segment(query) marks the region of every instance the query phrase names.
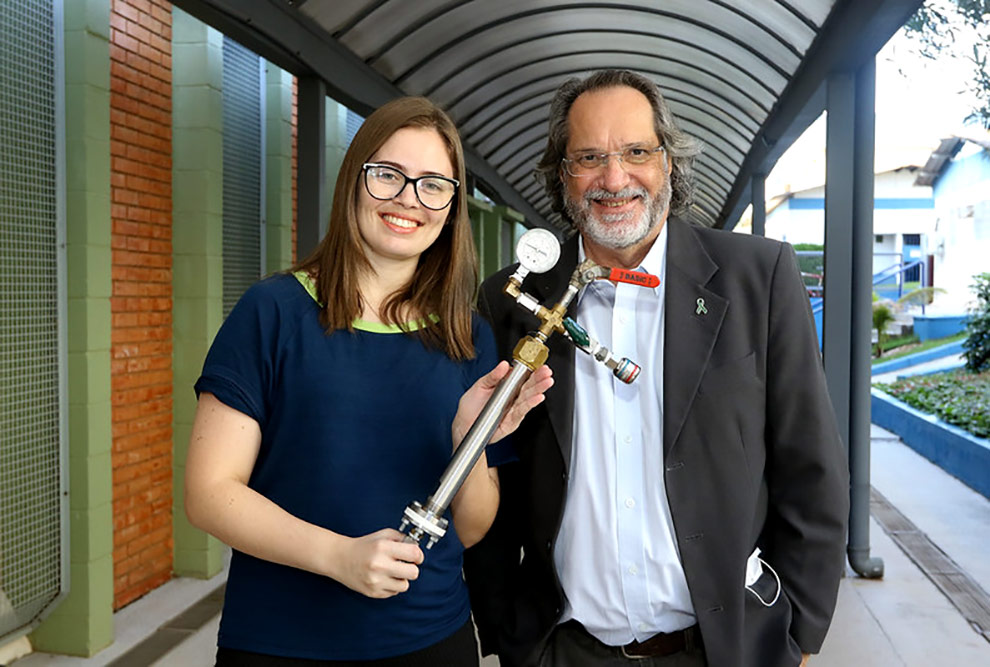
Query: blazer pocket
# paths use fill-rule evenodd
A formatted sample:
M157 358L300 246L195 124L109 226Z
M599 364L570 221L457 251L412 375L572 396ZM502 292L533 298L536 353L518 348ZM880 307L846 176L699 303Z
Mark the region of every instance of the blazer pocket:
M700 381L698 392L705 395L713 395L739 391L747 387L751 387L756 383L760 382L756 372L756 355L754 351L743 357L713 366L709 367Z
M760 556L760 549L756 548L749 558L747 564L745 588L750 593L765 607L771 607L777 602L781 594L782 585L776 571L764 560Z

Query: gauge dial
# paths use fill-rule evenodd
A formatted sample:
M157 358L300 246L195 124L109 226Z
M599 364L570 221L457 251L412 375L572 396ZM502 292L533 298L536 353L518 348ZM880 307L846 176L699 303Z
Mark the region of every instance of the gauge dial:
M539 228L534 228L525 232L519 239L516 246L516 255L519 262L523 267L534 273L544 273L556 265L560 255L560 245L554 234L547 229Z

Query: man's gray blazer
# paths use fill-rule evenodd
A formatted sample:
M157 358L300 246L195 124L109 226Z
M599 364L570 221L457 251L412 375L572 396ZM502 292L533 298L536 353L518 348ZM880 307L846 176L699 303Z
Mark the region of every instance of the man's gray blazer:
M849 489L847 461L827 392L809 303L791 246L776 241L697 227L671 217L668 232L665 317L663 441L663 472L678 546L710 666L723 667L796 667L803 652L818 652L832 617L844 558ZM549 341L555 385L512 436L519 461L501 467L502 498L498 516L487 538L466 553L466 570L484 653L498 652L503 667L530 665L561 613L563 598L554 570L553 549L565 501L573 429L574 347L557 335ZM513 266L484 281L478 307L493 325L501 358L509 358L517 340L538 323L500 291ZM576 236L565 244L559 264L547 274L530 274L523 288L546 304L558 301L577 262ZM748 590L745 586L746 561L757 545L783 585L775 604L764 606L773 599L777 584L769 570Z

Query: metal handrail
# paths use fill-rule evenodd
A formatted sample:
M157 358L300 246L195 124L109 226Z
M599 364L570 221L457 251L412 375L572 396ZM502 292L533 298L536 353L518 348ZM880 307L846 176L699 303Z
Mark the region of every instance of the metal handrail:
M927 270L927 262L924 260L916 260L909 262L899 262L888 267L873 275L872 285L876 286L892 278L897 278L898 299L903 298L904 274L910 270L919 267L921 287L928 287ZM921 311L924 316L925 313L925 303L923 299L921 303Z
M898 262L885 268L873 275L872 285L875 286L893 278L899 278L897 282L898 292L898 298L903 298L904 273L918 267L920 274L920 281L921 287L928 287L927 264L926 260L915 260L910 262ZM816 314L822 311L824 307L824 294L820 292L822 287L813 285L805 285L810 297L822 297L822 301L812 308L812 313ZM818 254L818 251L801 251L797 253L807 255ZM921 301L921 312L925 315L925 302Z

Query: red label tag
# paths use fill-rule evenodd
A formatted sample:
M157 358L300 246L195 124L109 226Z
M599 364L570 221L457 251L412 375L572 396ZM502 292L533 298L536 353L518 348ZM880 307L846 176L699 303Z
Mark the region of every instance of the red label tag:
M660 282L658 277L649 273L624 270L624 269L613 268L610 273L609 279L615 281L628 283L653 288L659 286Z

